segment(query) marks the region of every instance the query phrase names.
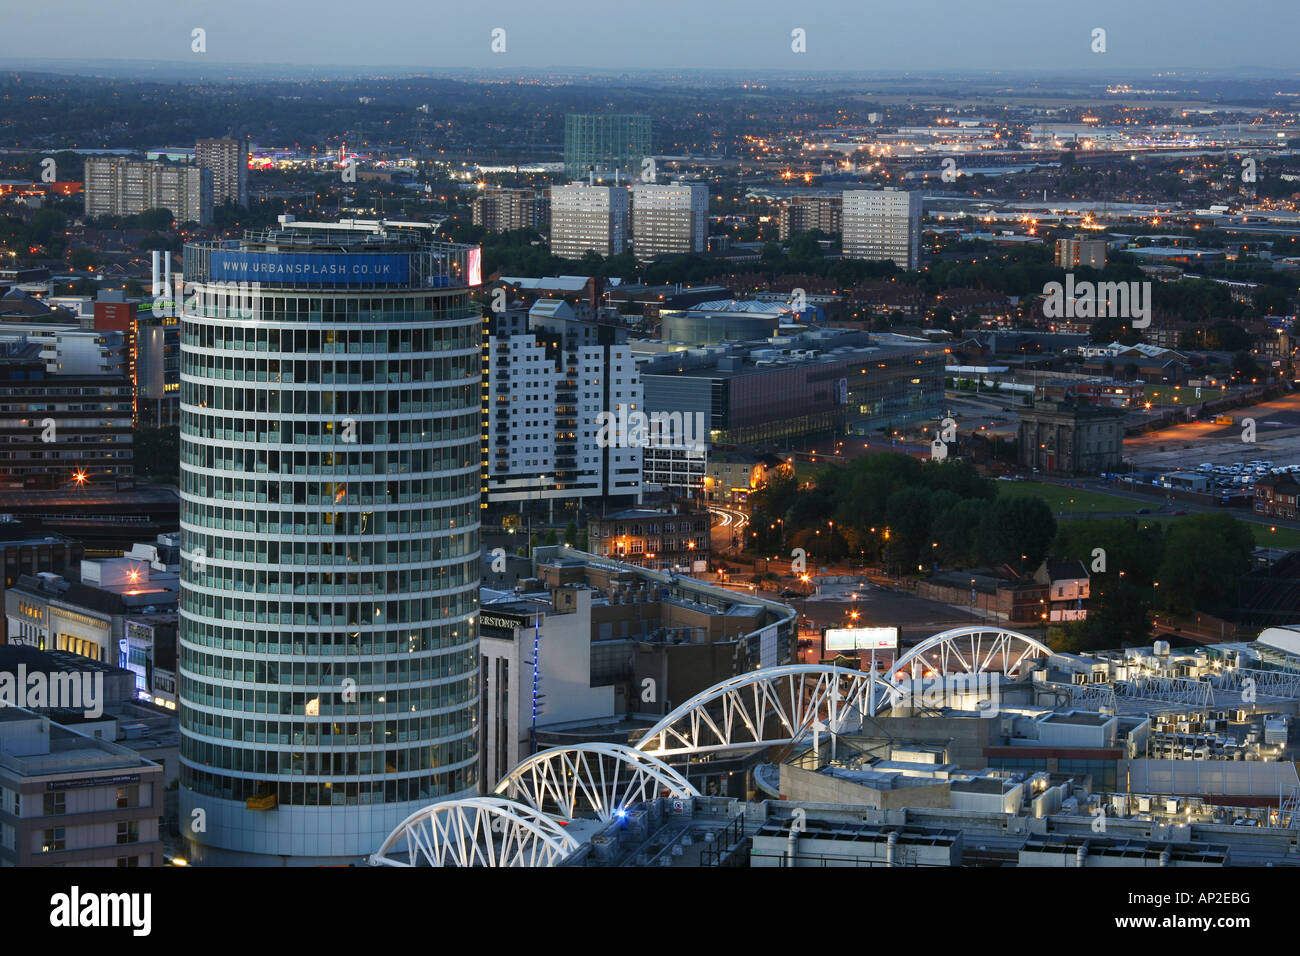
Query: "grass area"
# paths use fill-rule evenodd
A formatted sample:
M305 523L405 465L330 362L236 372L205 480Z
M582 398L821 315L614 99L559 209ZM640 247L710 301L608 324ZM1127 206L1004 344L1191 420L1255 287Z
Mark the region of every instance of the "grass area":
M1257 546L1290 550L1300 550L1300 530L1277 526L1275 531L1270 530L1271 526L1253 522L1244 522L1252 532ZM1170 516L1140 516L1144 524L1158 523L1164 525L1180 519Z
M796 480L801 484L807 481L812 481L815 483L822 473L833 465L830 463L795 462L795 472Z
M1214 400L1222 397L1225 393L1222 389L1210 387L1201 387L1199 399L1196 394L1197 389L1190 386L1145 385L1144 390L1145 399L1155 404L1193 404L1200 402ZM1175 397L1179 400L1175 403Z
M1158 499L1150 503L1089 491L1036 482L998 482L999 494L1005 496L1035 496L1046 500L1055 515L1065 514L1066 520L1086 517L1090 514L1124 514L1134 516L1144 524L1165 524L1178 520L1178 516L1166 515L1136 515L1137 510L1144 507L1155 509L1162 504ZM1252 530L1257 546L1300 550L1300 530L1277 526L1275 531L1269 529L1273 526L1247 521L1246 525Z
M1024 481L1020 482L998 482L999 495L1006 497L1021 497L1032 496L1041 498L1047 502L1054 514L1085 515L1096 513L1133 513L1146 504L1126 498L1085 490L1065 487L1041 482Z

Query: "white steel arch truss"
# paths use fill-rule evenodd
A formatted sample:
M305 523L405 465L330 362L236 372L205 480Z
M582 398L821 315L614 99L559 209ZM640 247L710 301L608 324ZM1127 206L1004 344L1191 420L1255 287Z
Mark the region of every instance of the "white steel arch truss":
M894 684L929 676L998 672L1015 677L1025 659L1052 654L1050 648L1031 636L997 626L977 625L952 629L933 635L910 649L891 667L890 676Z
M535 754L518 763L496 786L494 793L522 802L543 813L555 813L562 819L572 819L581 811L590 811L601 821L608 821L621 809L665 795L682 798L699 796L697 789L676 770L655 757L627 746L609 743L586 743L552 748Z
M441 867L543 867L557 865L578 848L579 843L554 820L531 807L497 797L472 797L433 804L413 814L396 827L369 861L371 865L402 867L428 866ZM405 859L398 859L394 854L405 854Z
M756 670L721 682L706 689L669 712L635 744L636 749L664 756L732 750L795 742L821 729L835 735L860 724L862 717L874 716L881 703L897 701L900 689L872 673L822 665L787 665Z

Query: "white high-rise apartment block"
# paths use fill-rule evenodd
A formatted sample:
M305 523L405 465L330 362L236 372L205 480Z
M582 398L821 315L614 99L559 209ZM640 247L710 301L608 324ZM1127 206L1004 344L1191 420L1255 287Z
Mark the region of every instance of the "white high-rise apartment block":
M484 417L484 498L491 503L539 500L572 503L581 499L614 498L631 504L641 501L641 447L630 444L623 432L602 441L602 412L617 416L620 403L628 412L644 408L640 379L623 329L580 316L562 300L539 300L528 312L513 309L493 316L485 347L487 351Z
M632 242L635 255L640 260L649 260L659 256L705 251L707 242L708 190L707 184L677 182L670 184L638 184L631 187Z
M847 258L874 260L891 260L901 269L913 270L918 267L920 256L920 221L922 205L920 193L889 188L882 190L849 190L844 192L842 216L843 236L843 255Z
M551 190L551 250L554 255L577 260L591 250L602 256L618 255L626 250L629 215L629 194L626 186L596 186L577 182L562 186L554 186Z

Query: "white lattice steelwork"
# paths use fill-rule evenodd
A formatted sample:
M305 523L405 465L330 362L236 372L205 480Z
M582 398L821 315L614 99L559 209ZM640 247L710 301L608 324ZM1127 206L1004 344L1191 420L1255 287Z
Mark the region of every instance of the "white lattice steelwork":
M1141 700L1170 703L1199 707L1211 707L1214 702L1212 687L1208 681L1179 677L1143 677L1128 681L1117 681L1114 685L1116 697L1129 700Z
M673 768L645 752L621 745L606 743L588 743L574 746L558 747L537 753L520 762L496 785L495 794L522 802L542 812L555 814L564 819L572 819L580 812L589 811L602 821L610 820L619 810L662 796L693 797L700 795L694 786Z
M1116 699L1114 689L1108 684L1094 684L1081 684L1060 685L1068 688L1072 706L1087 709L1105 709L1114 710L1116 706Z
M874 716L879 705L896 701L900 690L874 674L830 666L812 665L789 665L758 670L715 684L669 712L636 743L636 749L663 756L731 750L792 742L808 736L819 722L832 735L852 728L865 716Z
M1300 674L1293 671L1271 670L1261 670L1245 668L1229 668L1209 678L1215 689L1240 692L1249 690L1260 696L1264 696L1293 699L1300 698Z
M497 797L472 797L433 804L413 814L396 827L370 859L370 865L404 867L422 866L449 867L543 867L557 865L578 848L579 843L553 819L529 806ZM405 855L405 859L395 858L394 853Z
M1030 636L1004 628L977 625L958 628L936 634L912 648L898 660L890 671L894 682L925 677L964 673L969 674L998 672L1011 676L1017 676L1022 663L1027 659L1052 654L1047 646Z

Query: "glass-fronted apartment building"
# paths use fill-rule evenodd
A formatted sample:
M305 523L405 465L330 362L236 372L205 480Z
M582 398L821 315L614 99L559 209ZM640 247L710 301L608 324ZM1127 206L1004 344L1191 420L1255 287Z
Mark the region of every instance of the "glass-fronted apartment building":
M468 296L478 280L478 248L433 242L421 226L383 222L297 223L287 220L279 228L236 241L196 243L185 249L186 300L181 319L181 466L182 584L178 665L181 729L181 824L192 862L222 864L360 862L408 814L441 798L477 793L479 515L481 315Z
M564 149L565 174L568 179L601 182L613 182L616 172L623 182L640 180L644 160L652 155L652 121L650 117L632 114L567 114L565 118Z

